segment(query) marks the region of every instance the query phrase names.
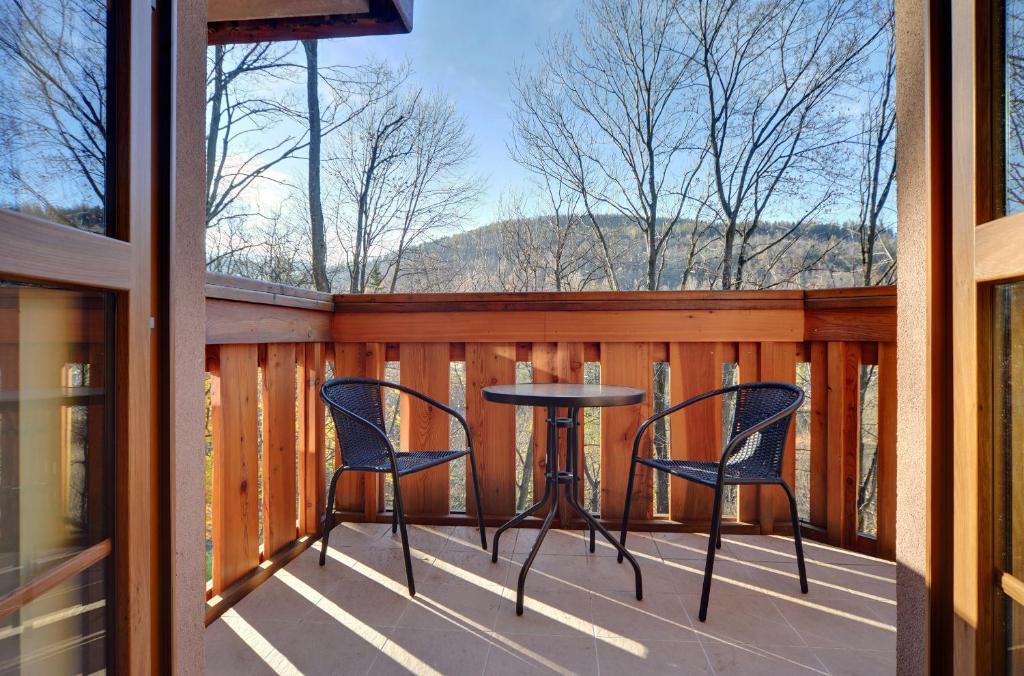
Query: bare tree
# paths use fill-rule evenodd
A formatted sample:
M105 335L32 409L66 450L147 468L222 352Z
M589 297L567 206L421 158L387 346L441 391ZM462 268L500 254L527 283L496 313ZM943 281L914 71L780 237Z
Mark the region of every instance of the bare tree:
M3 206L35 211L49 219L92 230L102 230L107 189L106 176L108 119L106 70L107 52L107 4L102 0L60 0L54 3L37 0L10 0L0 15L0 59L6 71L0 79L0 97L9 104L0 109L0 145L5 159L0 160L0 184L4 189Z
M835 156L845 145L844 118L835 108L836 97L851 85L875 38L886 28L867 21L861 4L855 0L699 0L692 5L677 4L680 29L695 45L692 57L703 75L710 165L723 222L721 288L739 288L747 284L746 269L751 260L768 254L805 228L835 196L830 171ZM791 214L790 225L763 242L756 239L766 219L784 204Z
M857 232L860 246L862 276L860 283L866 286L892 283L895 278L895 248L885 247L885 241L879 238L885 233L885 215L893 211L889 199L896 178L895 132L895 50L894 13L891 4L887 4L883 21L887 28L885 35L885 51L882 71L868 81L871 86L868 110L862 115L860 188L859 192L860 204ZM876 269L880 262L881 270Z
M648 0L601 0L580 11L581 30L578 39L567 35L543 51L542 65L537 73L518 72L514 85L514 138L510 151L516 160L531 170L572 188L579 194L582 210L600 245L608 284L614 290L620 286L610 239L596 212L607 210L643 232L647 260L641 288L659 289L662 257L673 230L682 220L691 187L703 159L703 143L693 143L697 120L689 106L696 94L696 73L687 54L671 44L676 37L671 3Z
M275 138L273 133L281 122L293 117L295 105L280 93L299 69L289 60L295 44L255 43L243 45L217 45L208 51L206 167L206 224L210 229L231 220L243 221L260 215L257 206L242 199L243 194L259 180L275 181L268 172L306 146L308 135L291 133Z
M369 104L355 123L345 128L327 164L337 188L334 229L348 268L350 293L362 293L382 288L394 289L403 272L404 259L410 247L426 239L427 235L450 227L462 219L477 196L477 180L467 176L465 170L473 154L472 140L451 102L438 95L428 95L419 88L403 93L396 93Z
M500 246L497 283L506 291L580 291L591 285L600 275L601 265L596 248L579 213L579 194L547 177L543 177L538 204L543 213L533 216L528 215L527 200L522 194L514 194L507 197L501 209Z

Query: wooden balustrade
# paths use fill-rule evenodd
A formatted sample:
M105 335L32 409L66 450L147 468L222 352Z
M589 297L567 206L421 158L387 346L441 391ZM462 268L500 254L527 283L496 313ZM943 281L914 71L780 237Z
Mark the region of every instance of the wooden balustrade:
M763 380L797 382L798 364L810 364L806 472L799 481L808 504L805 535L860 552L893 558L895 534L895 292L894 288L810 291L373 295L330 295L211 275L207 287L208 369L211 381L213 559L209 617L213 617L315 539L323 506L325 478L325 414L316 392L328 367L337 376L383 376L387 362L398 362L401 382L443 402L449 399L450 363L464 362L466 415L475 443L486 521L498 524L514 513L516 504L515 408L482 401L480 387L516 380L516 362L529 362L536 382L583 382L585 363L599 363L601 382L637 386L648 393L644 404L600 411L600 517L615 526L621 517L633 434L653 407L653 364L667 362L669 405L723 384L723 364L734 364L740 382ZM672 478L667 515L654 514L652 474L640 473L637 480L634 521L639 530L704 530L710 513L710 491ZM717 400L671 416L670 447L674 458L717 459L722 447L722 404ZM859 529L864 366L876 366L877 418L876 536L868 536ZM449 469L445 465L403 480L403 496L410 521L439 524L472 523L473 514L451 513ZM742 487L725 532L789 532L788 504L778 487ZM384 476L352 474L340 481L335 509L347 520L386 521ZM404 396L399 406L402 449L447 448L449 418ZM540 412L534 415L533 486L542 486L545 427ZM796 425L783 460L785 478L796 486ZM563 511L562 526L576 526ZM641 450L654 452L649 438Z

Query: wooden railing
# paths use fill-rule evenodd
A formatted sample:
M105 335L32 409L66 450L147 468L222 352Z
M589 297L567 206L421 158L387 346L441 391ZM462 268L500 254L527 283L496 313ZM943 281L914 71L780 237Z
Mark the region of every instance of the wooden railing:
M643 388L649 394L642 405L600 411L600 517L615 525L621 517L633 434L654 405L654 363L667 363L669 404L722 385L724 364L734 364L739 381L770 380L796 382L799 370L808 393L800 477L797 482L797 429L791 432L784 463L785 479L800 486L806 506L805 533L811 538L892 559L895 539L895 292L893 288L814 291L371 295L330 295L211 275L207 287L207 332L212 438L212 571L208 617L213 617L315 539L323 506L326 444L323 407L316 394L327 368L335 375L384 377L387 362L395 362L401 383L448 402L452 362L464 362L465 411L475 442L485 516L489 523L501 523L516 510L515 408L483 402L479 389L488 384L516 381L518 361L530 363L535 382L582 382L587 362L600 364L600 381ZM669 484L668 514L655 514L653 476L639 474L633 519L639 530L703 530L710 515L710 492L674 479ZM473 514L451 512L449 468L440 467L403 479L403 496L411 522L441 524L471 523ZM716 460L722 446L721 404L708 403L671 417L669 447L673 456ZM785 496L776 488L741 487L726 532L770 533L790 531ZM389 520L382 476L351 474L340 481L336 510L350 520ZM448 447L449 419L413 400L401 400L399 419L402 450ZM874 537L863 533L857 520L866 482L860 456L865 443L877 446L877 466L871 468L878 528ZM542 486L545 425L534 418L533 486ZM877 410L865 410L866 366L876 366ZM865 434L861 417L866 415L875 425ZM574 526L565 512L562 526Z

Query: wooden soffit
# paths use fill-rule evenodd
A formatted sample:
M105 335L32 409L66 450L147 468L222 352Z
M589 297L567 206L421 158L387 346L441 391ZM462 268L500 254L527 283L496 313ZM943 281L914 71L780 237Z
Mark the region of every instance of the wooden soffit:
M208 0L208 44L244 43L394 34L407 33L412 30L413 0L293 0L286 2L279 0Z

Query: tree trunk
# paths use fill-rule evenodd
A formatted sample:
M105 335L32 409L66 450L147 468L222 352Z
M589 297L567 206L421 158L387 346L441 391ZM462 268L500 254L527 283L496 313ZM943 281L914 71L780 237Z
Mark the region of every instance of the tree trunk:
M316 40L304 40L302 43L305 51L307 64L307 93L309 136L308 182L308 194L312 250L312 269L314 286L319 291L327 292L331 290L326 268L326 247L324 221L321 197L321 114L318 93L318 57Z

